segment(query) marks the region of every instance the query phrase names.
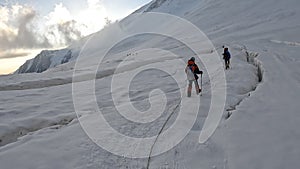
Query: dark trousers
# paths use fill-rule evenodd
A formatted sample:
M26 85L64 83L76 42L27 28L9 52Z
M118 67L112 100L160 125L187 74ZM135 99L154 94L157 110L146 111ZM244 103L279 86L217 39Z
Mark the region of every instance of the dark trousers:
M226 69L229 69L230 67L230 59L225 59L225 65Z

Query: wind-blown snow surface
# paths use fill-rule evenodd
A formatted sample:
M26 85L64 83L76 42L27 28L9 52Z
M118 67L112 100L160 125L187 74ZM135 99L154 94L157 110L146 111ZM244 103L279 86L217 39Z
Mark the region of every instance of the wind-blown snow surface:
M216 132L206 144L200 145L197 140L209 108L211 90L209 80L204 75L204 91L201 101L201 109L193 129L183 141L173 149L162 155L149 159L132 159L116 156L96 146L84 133L77 120L72 101L72 70L75 64L71 62L48 70L41 74L29 74L2 76L0 84L0 99L1 103L0 112L0 159L1 169L16 168L25 169L40 168L81 168L147 168L181 168L193 169L202 168L221 168L246 169L261 168L272 169L295 168L300 167L300 132L298 128L300 121L299 111L300 89L300 80L299 37L300 25L298 21L300 2L296 0L279 1L271 0L260 1L256 0L250 1L230 0L226 1L214 0L187 1L173 0L167 0L154 7L152 11L171 13L187 19L204 31L214 43L219 53L223 44L228 45L233 55L232 64L232 69L226 72L227 86L227 101L223 119ZM181 49L178 44L156 37L141 36L131 39L116 47L111 58L106 61L102 70L98 72L96 84L96 94L100 104L111 124L124 133L137 136L152 135L158 131L166 120L164 117L142 130L140 125L134 126L114 114L107 86L111 77L113 68L129 54L137 60L142 53L139 49L150 47L167 49L187 58L192 55ZM163 91L174 97L169 106L170 110L178 100L177 96L178 86L165 84L157 78L165 79L169 77L160 76L155 72L148 72L137 82L135 88L147 91L151 89L166 86ZM103 44L106 39L113 38L119 29L114 27L99 32L98 44ZM168 55L162 55L159 62L143 59L138 62L140 66L153 65L172 62L179 58L169 59ZM133 104L148 97L148 92L136 92L132 98ZM175 73L183 73L184 65L175 65L168 70ZM136 68L129 59L127 66L122 69L129 73ZM105 44L99 48L95 43L95 48L90 50L91 54L97 50L106 49ZM120 27L125 26L130 21L130 17L120 22ZM151 85L146 86L140 81L152 81ZM120 85L120 93L126 93L125 89ZM149 9L150 4L143 8L138 12ZM142 102L140 106L147 107L147 102ZM185 87L185 83L180 83L179 88ZM206 57L207 53L203 52L201 57ZM262 75L262 83L258 83Z

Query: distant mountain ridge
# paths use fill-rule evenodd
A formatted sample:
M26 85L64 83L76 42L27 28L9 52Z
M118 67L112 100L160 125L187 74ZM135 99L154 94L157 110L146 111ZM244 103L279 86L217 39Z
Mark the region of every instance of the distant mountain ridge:
M45 71L58 65L63 64L69 62L72 58L77 57L77 53L73 53L72 49L65 48L67 49L55 50L44 50L34 58L26 61L15 73L19 73L17 74L24 73L34 73L32 72L40 73Z

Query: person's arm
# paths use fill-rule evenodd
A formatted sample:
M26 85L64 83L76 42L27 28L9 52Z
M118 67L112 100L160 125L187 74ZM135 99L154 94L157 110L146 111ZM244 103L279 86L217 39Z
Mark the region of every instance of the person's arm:
M196 74L202 74L203 73L200 69L199 71L198 65L194 72Z
M194 72L196 74L203 74L203 71L200 71L198 66L195 64L196 68Z

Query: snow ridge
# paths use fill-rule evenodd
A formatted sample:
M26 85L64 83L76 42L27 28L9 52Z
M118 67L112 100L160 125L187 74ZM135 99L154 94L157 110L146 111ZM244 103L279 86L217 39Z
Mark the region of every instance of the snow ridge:
M45 128L49 128L53 127L57 129L67 125L73 121L76 117L73 113L69 115L56 116L58 117L50 119L36 118L34 122L29 122L33 119L29 119L18 122L20 124L17 126L15 126L5 130L1 130L0 133L0 147L17 141L19 138L29 134L40 130Z
M145 11L145 12L149 12L153 10L154 9L158 8L167 1L170 1L168 0L157 0L153 2Z
M228 106L230 107L226 109L227 113L226 115L225 113L225 119L229 119L231 117L232 113L232 111L236 111L237 107L238 106L247 98L251 96L251 93L255 91L256 90L258 85L263 82L264 70L262 62L257 58L259 55L259 53L251 51L249 51L245 45L242 45L242 47L234 47L235 49L240 50L244 53L245 53L247 63L256 67L257 68L256 73L257 78L257 82L255 86L252 90L248 91L249 92L244 95L248 96L244 98L239 100L236 104Z

